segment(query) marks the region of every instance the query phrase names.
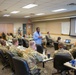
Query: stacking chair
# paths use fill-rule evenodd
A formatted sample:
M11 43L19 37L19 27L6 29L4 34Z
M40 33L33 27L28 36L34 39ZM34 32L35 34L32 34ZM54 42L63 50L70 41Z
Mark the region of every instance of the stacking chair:
M70 68L69 68L65 66L64 67L64 63L69 61L72 60L71 55L68 53L58 53L60 54L55 54L53 62L53 66L56 70L57 68L57 71L60 71L61 75L63 75L62 72L66 72L67 71L69 73ZM53 73L52 75L56 74L57 73ZM65 73L65 75L66 75L66 74Z
M15 70L15 75L32 75L29 67L27 62L21 58L19 57L13 57L13 62ZM36 73L38 74L32 74L35 75L40 75L40 73Z

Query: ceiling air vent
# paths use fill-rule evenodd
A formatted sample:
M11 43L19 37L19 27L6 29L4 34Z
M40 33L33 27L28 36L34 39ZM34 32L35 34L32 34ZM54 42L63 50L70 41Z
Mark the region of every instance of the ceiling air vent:
M75 6L76 4L76 3L71 3L69 4L66 5Z

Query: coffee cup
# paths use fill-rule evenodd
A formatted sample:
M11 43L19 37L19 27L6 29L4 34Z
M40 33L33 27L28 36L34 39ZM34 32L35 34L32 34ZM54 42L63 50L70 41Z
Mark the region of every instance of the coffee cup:
M50 58L50 54L47 54L47 57Z

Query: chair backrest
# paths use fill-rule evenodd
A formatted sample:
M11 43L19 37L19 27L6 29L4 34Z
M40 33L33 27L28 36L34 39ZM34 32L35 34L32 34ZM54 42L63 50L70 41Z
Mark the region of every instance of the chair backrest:
M54 49L56 50L60 49L58 47L58 42L54 42Z
M18 38L20 39L18 39L19 45L23 45L23 43L22 39Z
M62 70L68 70L69 68L65 66L64 67L64 63L69 61L72 60L71 55L68 53L57 53L56 55L55 53L53 65L55 69L60 70L64 71Z
M30 75L30 70L28 65L26 61L18 57L13 57L13 61L15 69L15 75Z
M39 53L43 53L43 47L40 45L36 45L37 49L37 50Z
M29 48L27 47L29 47L29 43L26 43L28 42L24 39L22 39L23 43L23 47Z
M7 59L6 59L4 54L2 50L0 50L0 56L2 64L5 65L7 63Z
M14 71L14 67L12 58L13 58L14 55L10 52L6 52L7 57L10 65L12 71Z
M74 59L76 58L76 49L71 52L71 53Z

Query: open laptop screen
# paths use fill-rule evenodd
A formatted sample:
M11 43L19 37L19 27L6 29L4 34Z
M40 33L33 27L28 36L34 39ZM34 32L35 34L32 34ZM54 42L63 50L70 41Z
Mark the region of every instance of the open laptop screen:
M72 41L70 39L66 39L65 42L66 43L70 43Z

